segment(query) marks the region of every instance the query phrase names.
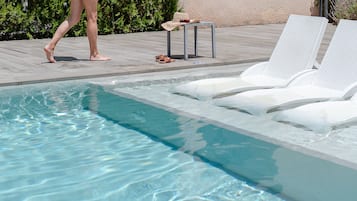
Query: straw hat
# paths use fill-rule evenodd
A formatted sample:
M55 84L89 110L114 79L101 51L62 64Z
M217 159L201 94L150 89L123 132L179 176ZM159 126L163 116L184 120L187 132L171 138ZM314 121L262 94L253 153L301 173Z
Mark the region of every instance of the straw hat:
M165 30L170 31L171 31L178 27L187 23L199 22L199 20L190 20L189 15L188 13L179 12L175 12L172 20L161 24L161 25Z

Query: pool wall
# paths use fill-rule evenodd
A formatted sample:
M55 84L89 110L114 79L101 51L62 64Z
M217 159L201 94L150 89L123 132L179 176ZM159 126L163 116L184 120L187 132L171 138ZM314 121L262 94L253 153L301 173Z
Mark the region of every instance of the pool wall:
M93 85L86 93L86 97L83 101L84 108L92 111L112 121L145 134L174 148L199 157L231 173L270 191L280 195L288 200L317 201L355 200L357 196L355 188L357 184L357 170L339 165L335 163L311 156L246 135L234 132L228 129L219 127L206 122L175 114L167 110L137 101L105 90L101 87Z

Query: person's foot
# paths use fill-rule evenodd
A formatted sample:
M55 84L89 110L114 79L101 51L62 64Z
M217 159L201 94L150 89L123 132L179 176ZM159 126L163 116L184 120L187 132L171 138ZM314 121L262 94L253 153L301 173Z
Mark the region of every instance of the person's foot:
M50 63L55 63L56 61L54 58L54 49L52 49L47 46L45 46L44 49L45 53L47 58Z
M97 54L99 55L93 56L91 56L90 59L92 61L108 61L112 59L109 57L104 56Z

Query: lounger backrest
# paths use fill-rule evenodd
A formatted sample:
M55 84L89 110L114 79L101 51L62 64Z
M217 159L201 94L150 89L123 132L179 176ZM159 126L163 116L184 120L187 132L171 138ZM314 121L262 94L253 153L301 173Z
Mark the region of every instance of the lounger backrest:
M323 86L339 90L343 90L351 84L357 81L357 21L347 20L340 20L335 32L331 40L327 50L323 59L320 66L315 82L316 83Z
M281 35L274 49L269 62L269 66L267 70L268 74L286 79L290 78L293 75L303 70L312 68L316 58L328 21L326 18L320 17L296 15L290 15Z

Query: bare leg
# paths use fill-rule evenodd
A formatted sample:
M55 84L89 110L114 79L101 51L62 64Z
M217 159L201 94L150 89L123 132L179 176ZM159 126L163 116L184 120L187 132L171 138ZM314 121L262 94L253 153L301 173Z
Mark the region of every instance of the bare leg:
M70 16L64 21L61 24L57 29L52 39L51 40L44 48L45 53L47 58L50 63L55 63L56 61L54 58L54 50L58 42L73 26L79 22L84 6L83 5L82 0L71 0L71 9Z
M93 61L103 61L110 60L110 58L99 54L97 43L98 30L97 25L97 6L98 0L82 0L84 7L86 11L87 21L87 36L89 41L90 51L90 60Z

